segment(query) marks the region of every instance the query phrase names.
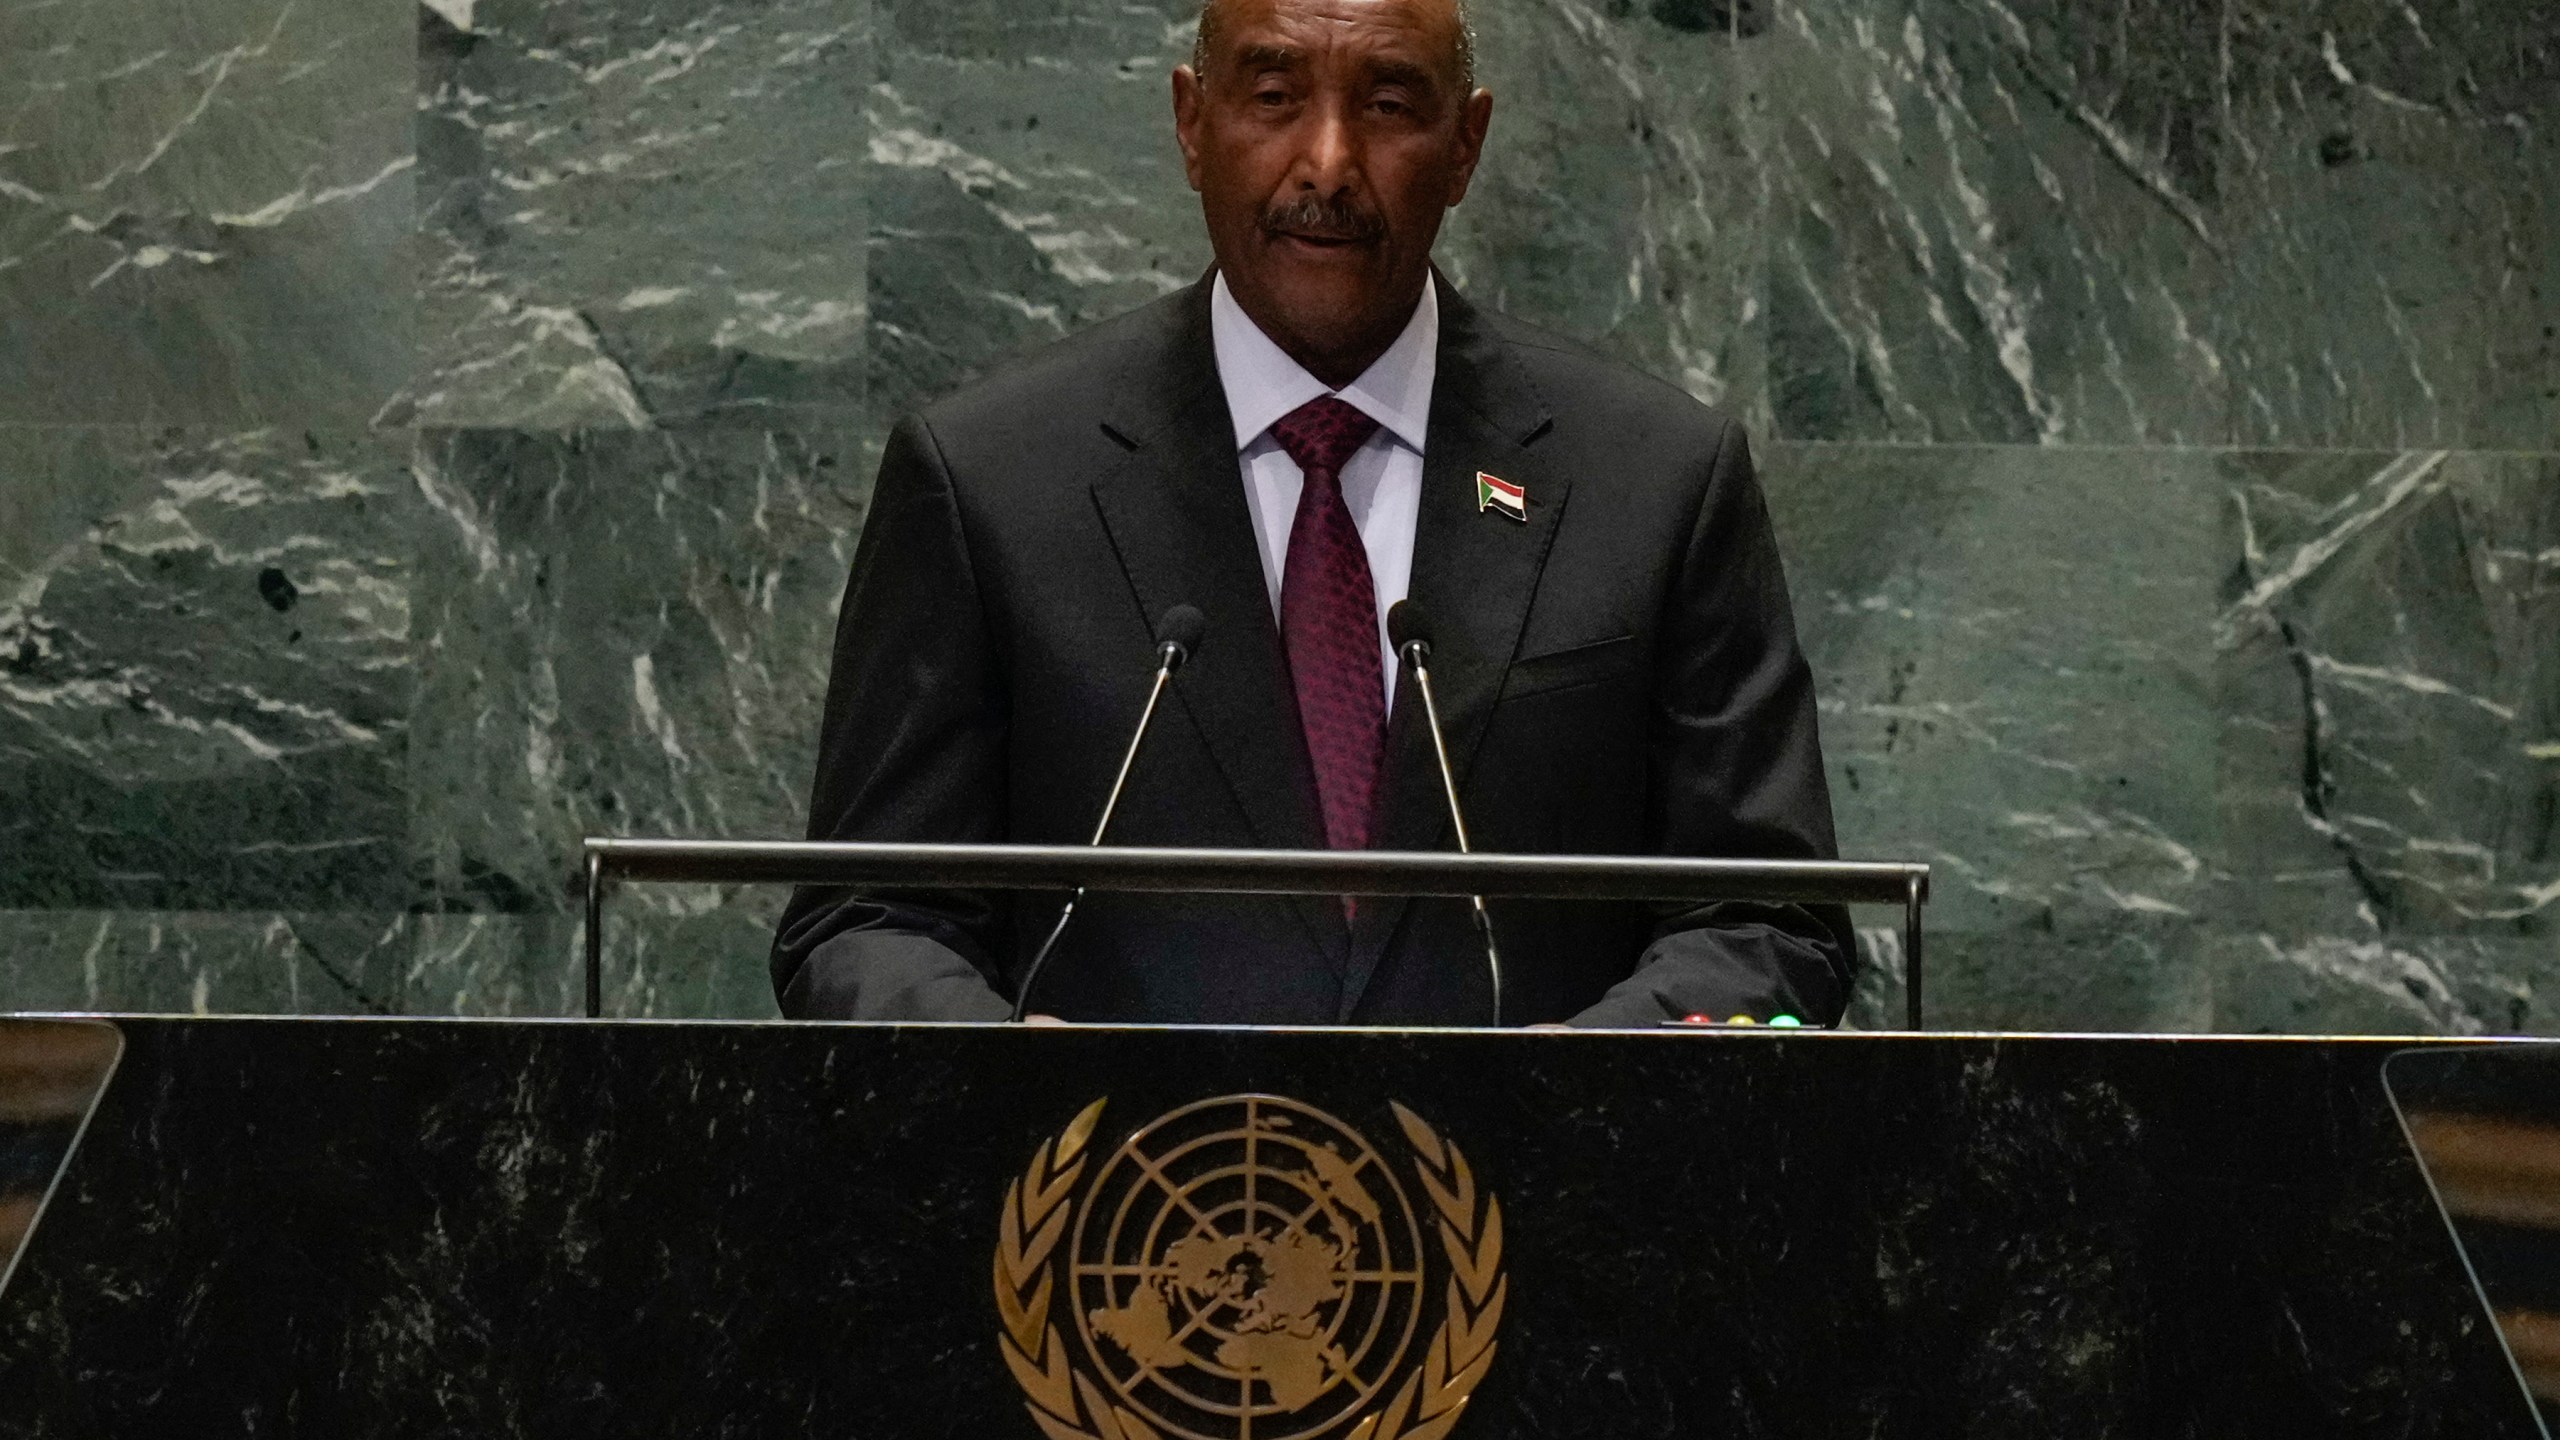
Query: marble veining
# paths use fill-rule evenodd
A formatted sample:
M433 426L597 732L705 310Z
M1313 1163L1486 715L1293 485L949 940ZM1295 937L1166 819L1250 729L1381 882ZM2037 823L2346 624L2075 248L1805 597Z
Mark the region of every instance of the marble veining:
M2139 1028L2201 1028L2185 973L2222 864L2212 751L2215 735L2209 648L2218 475L2209 453L1776 445L1765 454L1766 483L1819 690L1826 754L1844 854L1926 860L1935 870L1928 921L1939 1023L2013 1024L2038 1013ZM2127 993L2103 1003L2088 993L2093 982Z
M423 881L436 909L546 921L517 939L551 948L535 965L566 966L572 957L576 842L588 833L790 836L800 831L838 598L869 491L869 462L857 432L779 432L709 424L684 430L543 435L506 431L429 432L414 463L428 517L415 642L428 655L414 718L418 798L411 819ZM626 938L651 914L674 929L658 950L671 974L618 965L632 1013L759 1011L767 1004L758 954L781 897L769 890L713 899L681 890L647 890L617 902ZM710 986L687 1003L652 1000L657 987ZM505 928L456 940L470 949L507 941ZM689 962L677 933L703 946Z
M485 1015L567 1013L577 998L576 840L585 833L798 834L832 623L888 423L1014 354L1190 283L1208 256L1168 123L1168 72L1191 48L1191 0L737 0L670 8L622 0L0 1L0 946L0 1006ZM2533 0L1825 0L1525 0L1477 6L1494 143L1438 257L1467 291L1729 408L1752 428L1818 687L1844 846L1939 867L1931 954L1937 1019L1986 1026L2474 1032L2559 1030L2560 619L2552 612L2560 403L2560 33ZM760 965L775 893L631 889L614 900L607 1003L631 1015L769 1015ZM1898 1013L1900 944L1884 912L1866 914L1861 1024Z
M2421 452L2393 456L2253 457L2234 467L2225 516L2236 556L2214 640L2223 698L2223 808L2237 858L2229 907L2238 942L2305 968L2361 970L2393 1003L2419 1003L2455 1029L2512 1023L2497 1005L2459 1002L2445 968L2482 952L2513 951L2528 962L2512 980L2540 978L2555 957L2551 935L2560 911L2560 775L2551 741L2560 724L2553 668L2560 613L2560 472L2550 460Z
M1469 201L1453 213L1442 246L1443 264L1470 292L1515 315L1602 347L1766 430L1765 188L1753 162L1752 136L1770 96L1751 46L1740 43L1749 11L1702 4L1602 4L1576 0L1478 6L1482 69L1497 98L1493 137Z
M1797 438L2546 449L2560 408L2560 246L2554 243L2552 104L2560 82L2560 39L2539 7L2345 0L2317 5L1856 0L1782 5L1771 66L1791 79L1792 98L1773 108L1773 382L1785 433Z
M704 415L778 424L788 417L846 417L859 410L866 313L862 97L871 73L869 0L697 5L675 13L596 0L484 0L419 12L418 139L425 340L419 377L384 418L433 426L643 428Z
M1032 16L997 0L882 0L879 76L870 93L871 389L875 415L885 420L1014 354L1187 285L1205 269L1209 253L1171 129L1170 69L1190 56L1189 7L1179 1L1050 7Z
M368 416L408 374L415 334L412 288L402 281L416 165L408 130L409 8L395 0L347 0L323 7L286 0L215 0L174 8L146 0L11 0L0 8L0 423L348 423Z
M1772 177L1772 382L1781 432L1791 438L2014 442L2211 442L2226 432L2225 365L2206 279L2215 241L2166 148L2190 69L2213 53L2210 11L2176 4L2143 5L2117 22L2066 4L2039 7L2037 27L2004 5L1941 0L1854 0L1847 4L1785 3L1761 57L1785 88L1764 133ZM2038 37L2087 46L2096 72L2083 77L2039 53Z
M411 589L402 535L411 518L403 456L382 437L362 433L116 429L0 429L0 503L11 522L0 534L0 842L0 905L165 908L397 906L404 892Z
M472 1003L487 986L462 981L451 994L428 989L462 967L422 967L414 917L395 911L81 910L63 909L0 911L0 946L13 955L55 957L54 963L24 966L12 985L11 1007L51 1011L149 1010L173 1014L262 1013L384 1014L420 1010L468 1014L486 1007Z

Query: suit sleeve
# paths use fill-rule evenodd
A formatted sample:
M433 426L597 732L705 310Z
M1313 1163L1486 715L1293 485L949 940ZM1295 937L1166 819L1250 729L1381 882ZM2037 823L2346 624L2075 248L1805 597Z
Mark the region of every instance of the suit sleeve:
M1006 704L983 599L949 472L927 424L912 415L897 426L888 442L839 615L807 832L812 840L973 843L1000 839L1005 811ZM772 979L784 1014L794 1018L932 1020L1003 1019L1012 1008L999 994L1000 916L988 896L970 892L863 892L802 886L785 911L771 954Z
M1837 856L1811 673L1798 645L1779 555L1742 428L1728 420L1717 446L1665 613L1656 663L1647 829L1659 854L1759 859L1831 859ZM1847 913L1839 907L1727 903L1667 910L1633 973L1572 1022L1583 1026L1647 1026L1698 1012L1715 1016L1792 1014L1815 1024L1835 1024L1847 1005L1855 947Z

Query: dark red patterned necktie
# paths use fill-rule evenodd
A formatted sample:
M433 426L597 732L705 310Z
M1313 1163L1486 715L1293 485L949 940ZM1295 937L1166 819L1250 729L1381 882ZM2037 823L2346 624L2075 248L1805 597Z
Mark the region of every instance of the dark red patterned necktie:
M1310 402L1272 425L1269 431L1303 471L1304 482L1291 529L1281 588L1281 624L1286 652L1331 849L1366 849L1384 745L1383 676L1374 585L1363 544L1341 491L1340 468L1379 428L1377 422L1342 400L1329 396Z

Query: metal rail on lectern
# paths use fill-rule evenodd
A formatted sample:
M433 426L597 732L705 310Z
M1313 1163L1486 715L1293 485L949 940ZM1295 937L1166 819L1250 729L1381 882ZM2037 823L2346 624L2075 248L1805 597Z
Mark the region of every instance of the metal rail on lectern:
M1926 864L1422 852L736 841L588 838L585 842L586 1015L599 1018L602 1008L602 898L608 882L757 883L1064 891L1373 895L1461 898L1682 902L1741 901L1902 906L1907 1027L1922 1029L1922 908L1928 896L1930 868Z

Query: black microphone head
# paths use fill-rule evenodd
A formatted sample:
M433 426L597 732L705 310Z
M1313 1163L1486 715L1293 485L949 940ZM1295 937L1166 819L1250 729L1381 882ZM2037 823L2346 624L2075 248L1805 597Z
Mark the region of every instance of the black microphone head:
M1177 666L1186 661L1204 639L1207 626L1206 616L1195 606L1185 603L1170 607L1162 616L1156 629L1159 646L1171 650L1170 662Z
M1391 646L1400 657L1411 644L1419 643L1428 651L1430 645L1427 621L1417 606L1408 599L1397 601L1388 608L1386 623Z

